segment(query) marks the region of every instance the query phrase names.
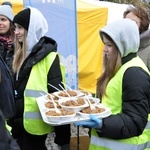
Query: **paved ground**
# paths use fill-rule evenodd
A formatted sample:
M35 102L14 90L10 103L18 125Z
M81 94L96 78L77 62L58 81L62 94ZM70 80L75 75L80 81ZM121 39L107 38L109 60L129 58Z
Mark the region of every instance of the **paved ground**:
M46 142L47 150L59 150L59 149L55 143L54 142L55 133L52 133L48 135ZM79 136L88 136L88 130L89 129L85 128L80 127L79 129L80 133L79 131ZM72 123L71 128L71 137L77 137L77 129Z

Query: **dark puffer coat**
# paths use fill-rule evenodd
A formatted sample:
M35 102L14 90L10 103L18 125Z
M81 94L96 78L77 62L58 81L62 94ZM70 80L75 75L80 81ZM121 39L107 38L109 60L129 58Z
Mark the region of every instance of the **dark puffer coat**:
M11 74L12 72L12 64L14 53L14 44L12 44L10 48L9 49L9 50L5 48L5 46L1 44L0 45L0 54L2 57L4 61L7 65L10 70Z
M8 119L14 116L16 111L16 106L15 108L16 102L15 104L14 90L14 86L12 77L10 71L8 67L1 56L0 57L0 98L1 96L0 101L0 108L2 111L4 115L5 119Z
M19 146L17 144L10 134L7 130L6 128L5 121L2 111L0 109L0 135L1 133L0 138L0 149L3 150L20 150Z

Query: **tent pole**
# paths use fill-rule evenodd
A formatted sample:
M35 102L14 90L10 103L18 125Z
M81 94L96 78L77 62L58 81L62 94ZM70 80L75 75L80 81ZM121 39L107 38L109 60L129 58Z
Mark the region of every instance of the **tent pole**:
M79 143L80 145L79 138L79 126L77 126L77 150L79 150Z

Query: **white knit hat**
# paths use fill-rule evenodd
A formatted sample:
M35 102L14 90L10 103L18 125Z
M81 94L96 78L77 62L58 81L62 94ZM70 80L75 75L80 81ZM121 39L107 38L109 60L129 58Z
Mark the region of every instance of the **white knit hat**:
M0 15L2 15L6 17L11 21L13 21L14 15L12 8L8 5L0 5Z

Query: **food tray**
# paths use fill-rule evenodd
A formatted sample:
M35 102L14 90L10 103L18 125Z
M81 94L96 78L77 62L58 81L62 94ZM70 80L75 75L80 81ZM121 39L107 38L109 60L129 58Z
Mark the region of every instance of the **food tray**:
M45 106L45 101L47 101L46 96L47 95L39 97L36 99L42 118L44 122L50 125L56 126L60 125L69 124L76 122L88 120L89 120L91 119L87 117L87 118L82 117L81 115L77 113L75 117L71 119L70 120L57 122L58 123L48 121L47 116L46 118L45 112L48 110ZM102 113L102 114L97 117L100 118L104 118L109 116L110 114L111 116L111 110L107 107L102 106L106 109L106 111Z

